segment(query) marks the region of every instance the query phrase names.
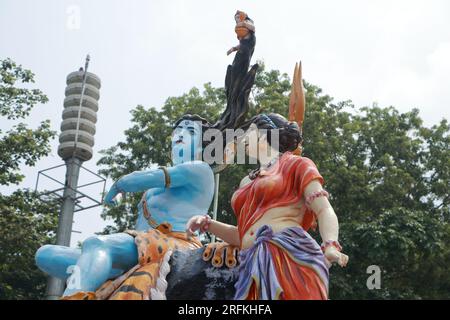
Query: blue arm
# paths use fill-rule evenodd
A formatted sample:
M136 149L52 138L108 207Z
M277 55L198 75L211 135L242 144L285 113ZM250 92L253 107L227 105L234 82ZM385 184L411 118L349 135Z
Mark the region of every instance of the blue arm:
M154 169L156 170L140 171L136 171L121 178L115 182L108 193L105 198L105 203L109 204L113 204L113 199L118 193L125 192L138 192L147 190L153 188L165 188L165 175L163 169ZM208 164L200 161L192 161L194 162L185 163L172 167L167 168L170 178L170 188L174 188L189 185L194 187L202 185L202 177L208 173L212 174L211 170Z

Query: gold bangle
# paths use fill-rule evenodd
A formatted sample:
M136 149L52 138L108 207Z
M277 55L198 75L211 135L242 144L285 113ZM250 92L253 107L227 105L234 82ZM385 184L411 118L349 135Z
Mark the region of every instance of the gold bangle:
M171 181L169 173L166 167L164 166L160 166L159 169L162 169L164 173L165 177L165 188L169 188L171 184Z

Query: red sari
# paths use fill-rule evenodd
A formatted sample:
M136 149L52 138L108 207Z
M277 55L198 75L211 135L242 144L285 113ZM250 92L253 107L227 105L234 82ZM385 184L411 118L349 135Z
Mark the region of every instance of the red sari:
M241 267L241 276L236 285L237 293L237 299L327 299L328 293L328 270L325 263L325 259L319 245L306 233L315 223L315 216L311 210L306 209L301 226L284 230L278 234L274 234L268 226L258 232L255 244L251 249L255 252L250 253L243 250L244 255L254 255L250 257L244 257L244 263ZM305 188L312 181L317 179L322 185L324 181L313 161L307 158L296 156L287 151L280 157L279 161L262 176L258 176L255 180L236 191L232 199L231 204L238 220L238 230L241 241L246 232L271 208L289 206L297 203L302 199ZM257 245L262 246L262 250L254 250ZM247 260L253 266L245 265Z

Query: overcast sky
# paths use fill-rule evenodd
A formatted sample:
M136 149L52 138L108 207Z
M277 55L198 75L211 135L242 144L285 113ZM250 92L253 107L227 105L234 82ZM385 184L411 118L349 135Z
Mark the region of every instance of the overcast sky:
M45 119L51 119L53 130L59 130L66 75L82 66L87 52L91 55L90 70L101 77L102 83L96 138L95 152L113 145L124 138L123 131L131 125L129 111L137 105L161 107L167 97L181 95L194 86L199 87L209 81L215 86L223 86L226 67L234 58L225 52L236 43L233 15L237 9L246 11L255 22L257 42L253 60L262 59L269 69L277 69L291 75L296 61L302 60L304 79L319 86L338 101L350 99L358 106L366 106L376 102L381 106L396 106L402 113L418 107L426 125L430 126L450 116L450 1L386 0L247 1L224 0L220 1L130 1L94 0L79 1L47 0L0 0L0 59L9 57L36 73L36 86L45 92L50 100L48 104L36 107L28 121L32 127ZM72 236L72 245L103 229L105 223L100 217L101 208L76 213L74 228L83 232ZM34 187L38 169L43 169L62 163L56 152L58 143L55 139L52 154L38 163L35 168L22 168L27 177L20 187ZM96 153L84 166L97 172L95 164L99 157ZM8 129L12 123L0 121L2 130ZM11 192L14 188L0 188L3 193Z

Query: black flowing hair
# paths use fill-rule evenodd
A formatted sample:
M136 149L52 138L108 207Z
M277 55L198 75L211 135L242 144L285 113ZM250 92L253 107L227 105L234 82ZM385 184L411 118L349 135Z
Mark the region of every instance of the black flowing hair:
M249 109L249 95L255 80L258 64L254 64L251 68L250 63L254 50L256 42L256 38L254 32L250 32L249 36L239 41L239 50L237 51L232 64L228 66L225 79L225 91L227 100L227 104L225 109L218 120L213 124L207 120L198 115L187 114L183 116L175 122L175 127L183 120L188 120L197 121L202 123L202 129L203 133L208 129L213 128L222 132L223 145L225 148L226 142L226 136L224 133L226 129L236 129L243 124ZM208 145L214 142L214 140L210 141L203 141L202 144L203 149ZM223 167L218 166L216 170L220 171Z

